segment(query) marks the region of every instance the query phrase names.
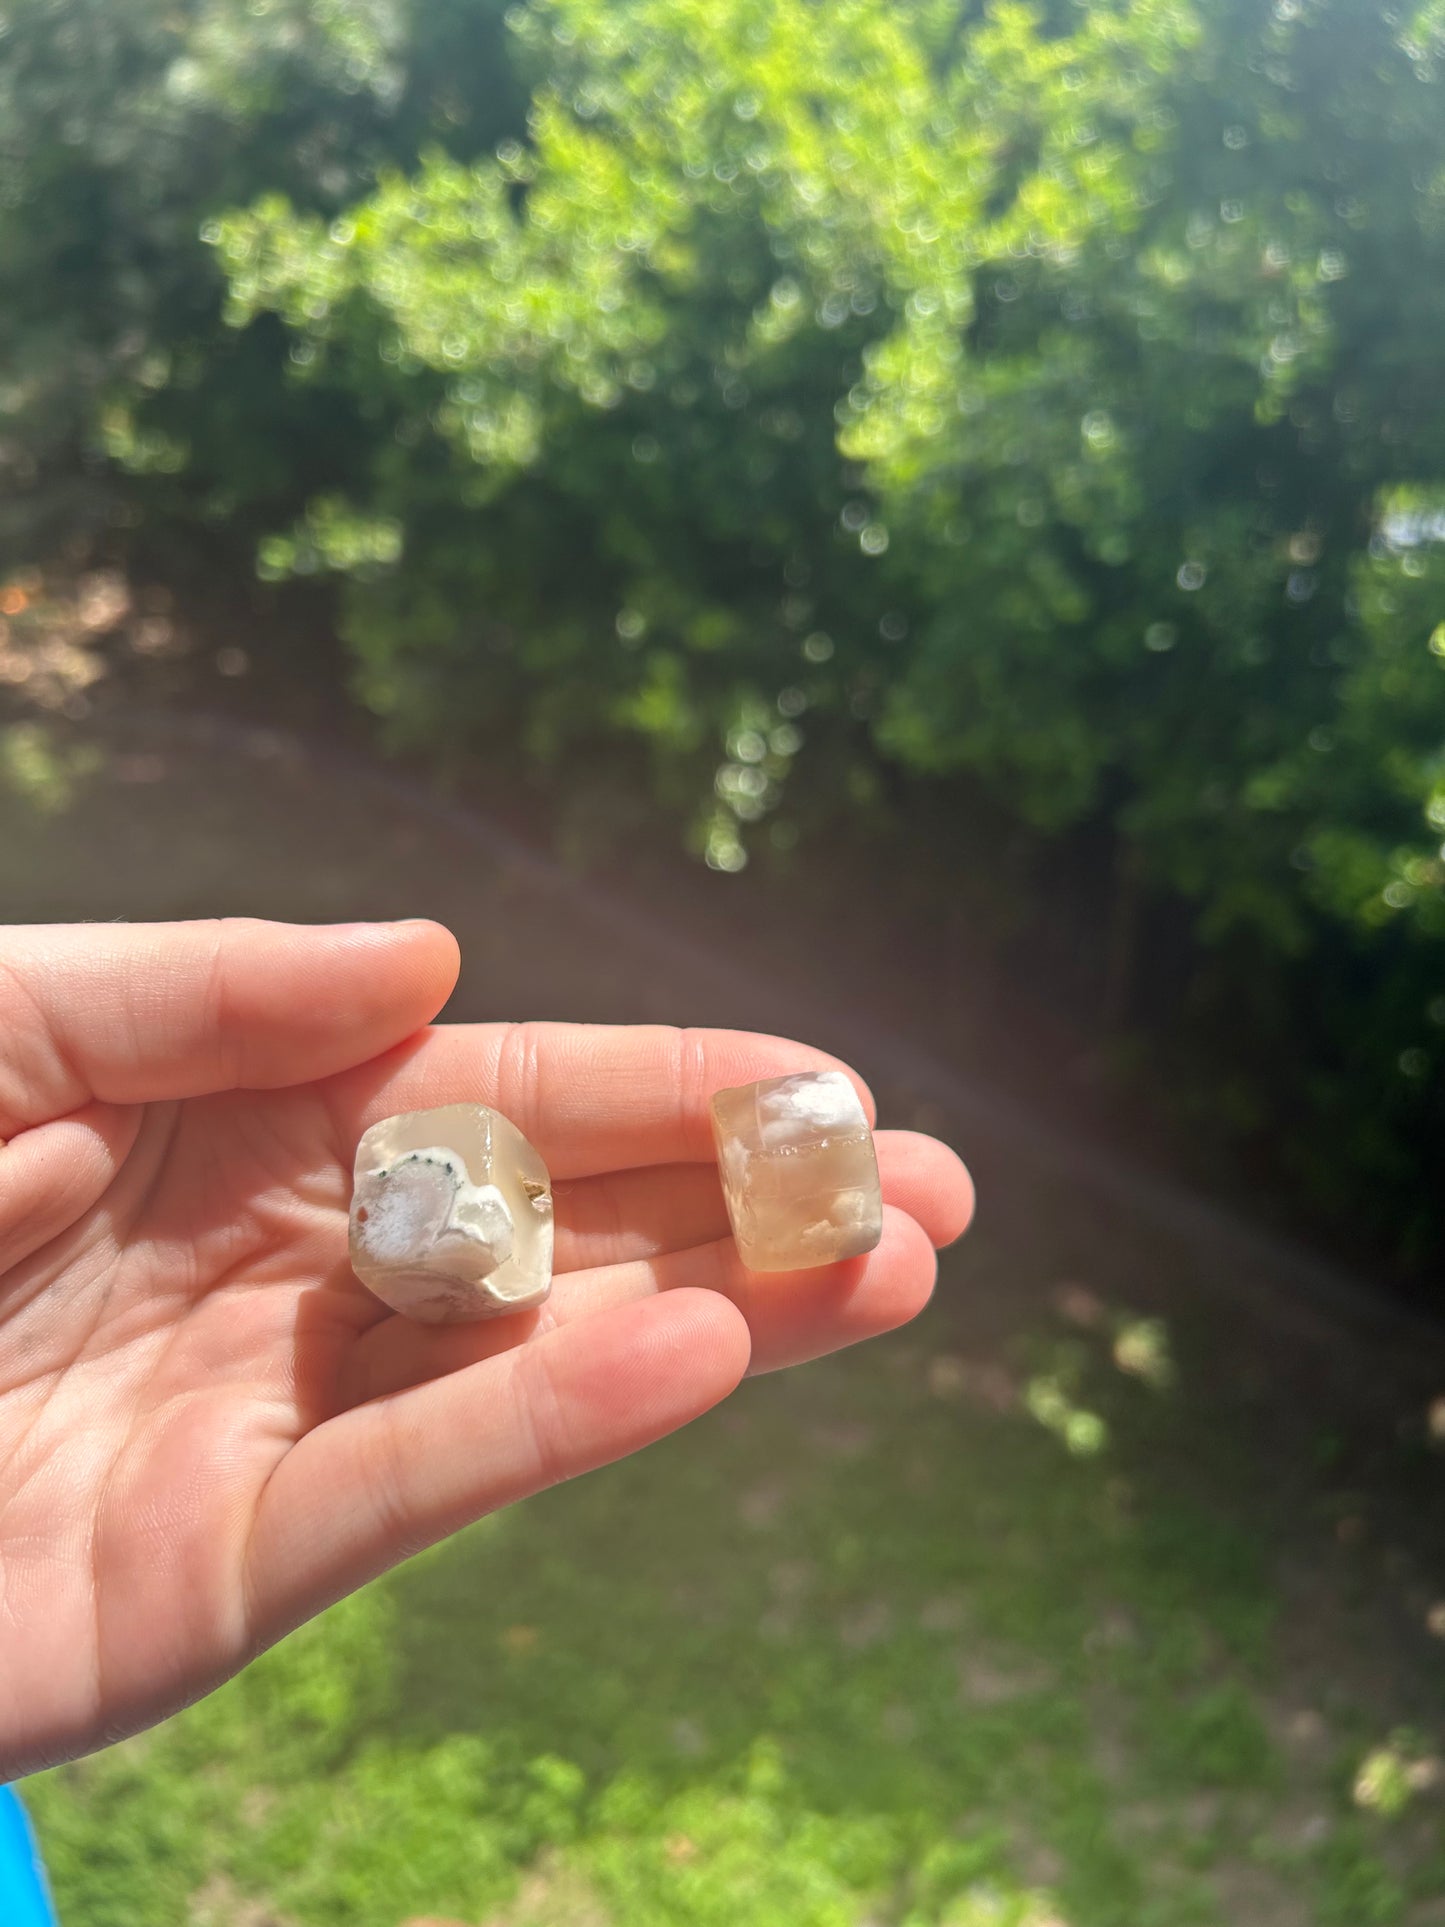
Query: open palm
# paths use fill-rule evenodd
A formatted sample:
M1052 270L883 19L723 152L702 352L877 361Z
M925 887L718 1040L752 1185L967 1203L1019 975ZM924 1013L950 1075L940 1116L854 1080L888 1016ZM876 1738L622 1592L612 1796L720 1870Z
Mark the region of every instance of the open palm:
M13 930L0 939L0 1367L0 1780L142 1727L216 1684L269 1642L346 1590L482 1513L643 1446L718 1402L746 1372L801 1360L901 1323L922 1307L934 1280L933 1244L959 1235L972 1205L966 1174L945 1147L907 1133L880 1133L885 1239L864 1261L754 1281L736 1263L712 1158L706 1101L714 1088L833 1061L800 1045L738 1033L550 1025L425 1026L449 996L458 962L452 938L434 924L313 928L237 923ZM349 1272L346 1237L352 1154L362 1130L387 1114L465 1100L494 1104L536 1143L556 1179L557 1284L541 1310L471 1327L423 1328L392 1315Z

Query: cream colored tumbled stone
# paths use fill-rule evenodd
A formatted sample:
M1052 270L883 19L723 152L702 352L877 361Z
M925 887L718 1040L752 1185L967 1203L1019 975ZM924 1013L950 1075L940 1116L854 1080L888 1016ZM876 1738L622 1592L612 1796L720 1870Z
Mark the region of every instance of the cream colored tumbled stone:
M350 1256L357 1277L380 1299L408 1317L427 1323L465 1322L540 1305L551 1288L554 1208L549 1174L538 1152L507 1118L481 1104L460 1104L387 1118L364 1133L356 1153L350 1225Z
M727 1208L742 1262L751 1270L762 1272L810 1268L863 1254L877 1246L882 1230L880 1181L871 1131L854 1086L842 1072L809 1072L717 1092L712 1099L713 1127Z

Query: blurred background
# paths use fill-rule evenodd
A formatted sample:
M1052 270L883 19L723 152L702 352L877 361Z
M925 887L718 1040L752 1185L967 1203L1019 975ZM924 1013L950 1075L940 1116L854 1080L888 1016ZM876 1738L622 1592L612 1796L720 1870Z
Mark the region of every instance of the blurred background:
M26 1786L68 1927L1436 1927L1445 1922L1445 11L1440 0L1038 0L9 0L0 29L0 895L6 918L437 915L461 936L467 968L448 1015L738 1023L804 1035L860 1065L890 1122L938 1131L974 1165L982 1213L923 1320L885 1343L745 1390L680 1440L478 1527L339 1608L159 1732Z

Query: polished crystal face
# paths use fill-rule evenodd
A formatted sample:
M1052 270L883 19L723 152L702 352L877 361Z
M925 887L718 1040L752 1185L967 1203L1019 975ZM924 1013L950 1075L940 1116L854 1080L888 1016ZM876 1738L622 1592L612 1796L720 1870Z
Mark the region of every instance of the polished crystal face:
M800 1073L718 1092L712 1099L713 1127L728 1213L742 1261L751 1270L763 1272L810 1268L863 1254L877 1246L882 1230L880 1181L871 1131L854 1086L842 1072Z
M430 1323L464 1322L539 1305L550 1291L553 1243L551 1179L539 1155L510 1121L484 1105L461 1104L388 1118L367 1131L357 1148L350 1225L350 1260L359 1279L384 1302L413 1319Z

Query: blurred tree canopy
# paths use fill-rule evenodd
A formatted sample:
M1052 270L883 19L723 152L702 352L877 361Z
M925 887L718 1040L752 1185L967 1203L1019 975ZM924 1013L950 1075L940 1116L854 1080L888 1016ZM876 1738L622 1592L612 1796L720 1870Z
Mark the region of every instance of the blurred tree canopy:
M196 530L243 549L267 579L333 573L359 694L399 739L457 755L518 735L542 756L609 733L646 742L662 796L704 795L707 860L727 871L809 794L866 809L871 770L970 783L1043 838L1106 825L1122 889L1187 905L1193 948L1175 1019L1208 1045L1195 1074L1236 1130L1264 1137L1317 1204L1422 1263L1445 1244L1445 0L1045 0L535 0L503 10L492 0L11 0L0 30L0 534L36 545L86 522Z

